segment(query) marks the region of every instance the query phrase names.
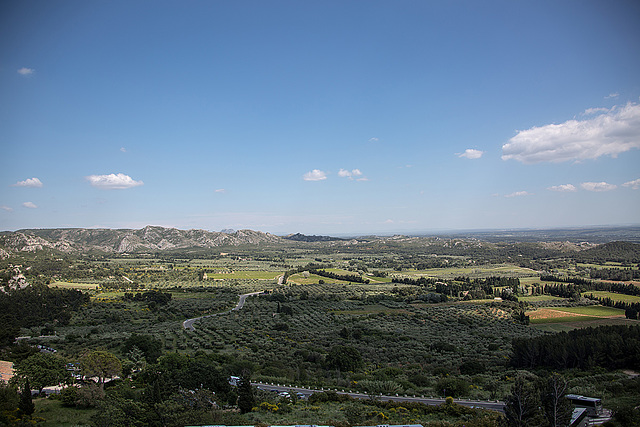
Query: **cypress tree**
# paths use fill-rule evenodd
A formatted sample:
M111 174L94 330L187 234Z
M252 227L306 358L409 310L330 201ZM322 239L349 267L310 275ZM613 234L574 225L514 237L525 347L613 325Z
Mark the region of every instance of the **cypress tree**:
M251 411L255 404L255 401L251 384L251 374L248 370L244 370L241 375L239 384L238 389L238 407L242 413L246 413Z
M20 399L18 407L21 414L29 416L33 414L35 410L35 406L32 400L31 389L28 378L27 378L23 389L20 395Z

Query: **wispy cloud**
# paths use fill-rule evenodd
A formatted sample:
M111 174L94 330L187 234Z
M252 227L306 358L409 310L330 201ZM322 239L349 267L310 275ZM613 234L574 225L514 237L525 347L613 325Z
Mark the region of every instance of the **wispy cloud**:
M121 152L126 153L127 151L128 150L124 147L121 147L120 150Z
M481 158L484 153L483 151L474 149L466 149L464 153L456 153L457 156L461 158L476 159L477 159Z
M135 181L130 176L120 173L116 174L100 175L91 175L86 177L87 180L92 186L103 189L126 189L138 186L143 185L143 181Z
M590 108L584 111L583 115L591 115L603 113L607 113L611 111L612 110L607 108L601 107L597 107L595 108Z
M1 209L8 212L12 212L13 210L13 208L6 206L2 205L4 206L0 206L0 210Z
M610 191L616 189L617 187L616 185L607 183L605 182L583 182L585 183L581 183L581 188L588 191L599 192Z
M559 185L548 187L548 190L559 192L573 192L577 191L577 189L574 185L570 184L561 184L563 185Z
M525 163L577 161L588 159L595 159L606 154L614 158L621 153L636 148L640 148L640 105L629 103L621 107L615 107L607 112L585 120L570 120L560 124L552 124L520 131L503 146L502 160L515 160Z
M640 189L640 179L636 179L636 180L625 182L625 183L621 185L625 187L630 187L631 189L636 190Z
M28 76L33 74L35 73L35 69L23 67L17 70L17 73L24 76Z
M515 197L528 196L533 194L526 191L518 191L513 193L505 195L504 197L509 198Z
M32 202L26 202L22 203L22 206L26 208L32 209L36 209L38 206Z
M378 142L379 140L379 138L375 137L370 138L368 141L371 142Z
M25 187L38 188L43 186L42 182L39 179L35 177L34 178L30 178L23 181L19 181L15 184L12 185L14 186L21 187Z
M224 193L227 191L224 189L217 189L216 188L215 193Z
M326 173L320 170L316 169L313 170L309 172L308 172L303 175L303 179L306 181L319 181L324 180L327 178Z
M612 93L607 96L605 96L605 99L609 99L618 97L619 95L619 93L615 92L616 93Z
M343 177L347 177L351 179L352 179L356 177L362 176L362 172L358 169L354 169L350 171L344 169L340 169L338 173L338 176Z

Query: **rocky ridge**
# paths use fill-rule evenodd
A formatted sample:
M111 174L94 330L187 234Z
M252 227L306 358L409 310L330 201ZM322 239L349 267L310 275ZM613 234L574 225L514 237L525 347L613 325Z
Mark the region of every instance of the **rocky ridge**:
M183 230L153 226L148 226L138 230L124 229L113 230L109 229L84 229L80 228L66 229L34 229L0 233L0 254L5 256L13 252L31 252L48 249L68 253L104 252L109 253L141 252L196 248L214 248L222 246L255 245L283 242L281 238L272 234L249 230L241 230L231 233L215 232L194 229L190 230Z

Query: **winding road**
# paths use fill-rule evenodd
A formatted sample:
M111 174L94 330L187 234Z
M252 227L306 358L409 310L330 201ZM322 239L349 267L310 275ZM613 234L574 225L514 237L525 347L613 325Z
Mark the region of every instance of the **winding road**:
M189 319L185 320L182 324L183 328L189 330L194 331L195 329L193 325L195 322L201 319L220 315L230 313L234 311L238 311L243 308L245 302L247 297L252 296L258 295L263 293L261 290L260 292L256 292L244 294L240 295L238 303L233 309L223 312L216 313L204 316Z

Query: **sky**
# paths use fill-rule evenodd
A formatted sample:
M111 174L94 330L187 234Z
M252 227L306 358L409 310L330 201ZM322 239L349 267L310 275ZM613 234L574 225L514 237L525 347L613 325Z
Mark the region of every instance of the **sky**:
M186 229L250 229L279 234L357 235L480 229L571 227L640 224L640 3L636 1L445 1L375 0L93 1L7 0L0 3L0 230L79 227L136 228L153 225Z

